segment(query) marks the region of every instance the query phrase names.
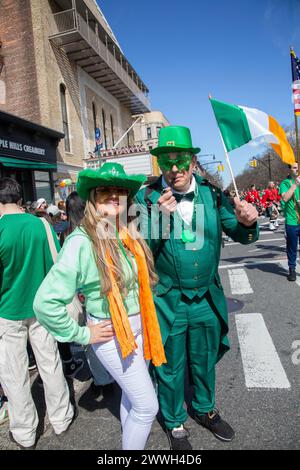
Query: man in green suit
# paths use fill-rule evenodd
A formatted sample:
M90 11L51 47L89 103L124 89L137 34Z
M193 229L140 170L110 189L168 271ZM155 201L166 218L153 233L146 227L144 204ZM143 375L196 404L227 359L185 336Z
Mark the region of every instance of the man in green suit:
M195 421L208 429L218 438L224 441L232 441L234 432L230 425L223 420L215 408L215 365L229 348L227 337L228 327L228 317L227 306L218 271L220 256L222 230L232 239L243 244L250 244L258 239L257 211L252 205L235 198L235 211L221 191L193 172L197 161L195 154L201 150L193 147L189 129L181 126L168 126L160 130L158 146L150 152L157 157L162 175L156 182L138 192L137 198L142 215L143 234L148 230L146 235L153 253L159 281L155 291L155 301L167 359L167 363L155 369L160 407L171 449L178 450L187 450L192 448L188 440L189 432L184 426L187 416L184 406L184 388L185 366L187 361L194 392L192 403Z

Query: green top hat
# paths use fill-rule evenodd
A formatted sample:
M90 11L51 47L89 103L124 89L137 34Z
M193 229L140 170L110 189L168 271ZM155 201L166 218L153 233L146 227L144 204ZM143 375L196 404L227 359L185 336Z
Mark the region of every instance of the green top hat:
M89 169L85 169L79 172L76 188L79 196L86 201L89 197L90 190L98 186L106 187L113 186L125 188L130 190L130 197L133 197L138 191L142 185L147 179L146 175L140 174L127 175L122 165L118 163L112 163L106 162L98 170Z
M180 126L167 126L160 129L159 134L158 146L150 151L152 155L158 156L163 153L180 152L184 150L196 154L200 152L200 148L193 148L190 130L186 127Z

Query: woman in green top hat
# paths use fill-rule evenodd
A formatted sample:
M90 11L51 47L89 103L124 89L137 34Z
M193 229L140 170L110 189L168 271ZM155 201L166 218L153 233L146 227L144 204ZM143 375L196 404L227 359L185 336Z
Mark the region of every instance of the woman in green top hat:
M148 371L146 360L151 360L156 366L166 362L151 290L157 279L154 268L152 255L144 240L139 237L133 221L129 218L128 228L125 221L132 199L146 179L145 175L127 175L122 165L115 163L106 163L98 170L85 169L78 174L77 193L86 203L85 214L81 224L66 240L55 264L38 291L34 305L37 318L59 341L76 342L84 345L91 343L98 358L122 389L122 397L120 411L123 435L122 446L123 450L144 448L154 419L158 409L158 403ZM85 297L88 325L81 327L67 314L66 306L79 288Z

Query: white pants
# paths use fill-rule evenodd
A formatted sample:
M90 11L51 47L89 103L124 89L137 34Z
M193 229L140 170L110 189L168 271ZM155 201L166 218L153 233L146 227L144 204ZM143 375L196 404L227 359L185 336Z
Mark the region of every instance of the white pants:
M147 364L143 356L143 343L141 323L141 318L139 314L129 317L130 324L138 347L132 354L125 359L122 358L118 341L115 336L110 342L93 344L93 348L100 361L122 389L122 396L120 410L120 414L123 434L122 437L122 446L123 450L140 450L144 449L150 432L153 421L158 411L158 402L149 373ZM92 317L88 317L90 321L97 323L100 321Z
M92 345L89 344L86 349L85 352L86 358L91 372L93 376L94 384L97 386L102 386L113 383L114 379L104 367L99 360L93 349Z
M35 317L21 321L13 321L0 318L0 381L8 400L8 406L10 429L16 441L25 447L30 447L35 443L38 420L37 412L31 395L30 378L28 368L28 357L26 347L28 336L34 353L39 372L43 381L46 402L49 419L56 434L60 434L67 428L71 421L74 413L73 407L70 402L69 389L63 373L61 361L55 339L37 321Z

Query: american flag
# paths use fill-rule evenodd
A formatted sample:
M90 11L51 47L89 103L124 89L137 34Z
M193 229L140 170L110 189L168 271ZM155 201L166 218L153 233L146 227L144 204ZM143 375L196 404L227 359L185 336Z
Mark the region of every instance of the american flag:
M294 110L294 114L299 115L300 115L300 60L296 55L293 49L291 49L290 54L291 52L291 56L292 78L293 82L292 86L293 94Z

